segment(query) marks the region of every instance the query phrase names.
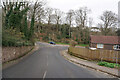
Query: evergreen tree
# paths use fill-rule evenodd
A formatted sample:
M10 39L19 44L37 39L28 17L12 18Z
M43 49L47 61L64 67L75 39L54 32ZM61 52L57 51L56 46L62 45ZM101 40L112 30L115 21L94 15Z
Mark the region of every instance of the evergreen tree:
M26 39L28 39L28 29L27 20L27 16L25 16L24 21L24 30L23 31Z
M34 19L34 15L33 15L31 20L31 24L29 36L29 39L33 37L34 31L34 24L35 20Z

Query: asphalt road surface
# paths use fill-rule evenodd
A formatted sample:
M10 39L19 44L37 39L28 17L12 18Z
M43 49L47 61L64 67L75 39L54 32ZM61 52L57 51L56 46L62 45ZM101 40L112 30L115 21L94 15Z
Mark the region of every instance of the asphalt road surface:
M51 45L46 43L42 43L38 42L37 44L38 44L43 47L38 48L40 49L36 51L35 52L24 59L17 64L14 65L4 70L3 71L3 78L111 78L112 76L99 72L96 71L91 69L82 67L83 66L78 66L70 62L65 59L64 58L59 52L59 51L64 50L68 48L67 46L63 46Z

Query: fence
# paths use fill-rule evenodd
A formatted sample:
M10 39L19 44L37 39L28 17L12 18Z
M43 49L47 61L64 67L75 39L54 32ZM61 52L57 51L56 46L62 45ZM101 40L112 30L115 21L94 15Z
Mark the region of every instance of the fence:
M90 60L98 60L112 62L120 63L120 51L108 50L91 50L86 48L82 48L70 47L69 49L69 53L70 53L75 56Z

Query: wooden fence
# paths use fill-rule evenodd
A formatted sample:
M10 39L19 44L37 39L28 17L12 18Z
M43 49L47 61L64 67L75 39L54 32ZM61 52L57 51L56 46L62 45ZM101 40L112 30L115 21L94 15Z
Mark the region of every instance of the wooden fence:
M98 60L112 62L120 63L120 51L108 50L92 50L85 48L79 48L73 47L69 47L69 53L70 53L75 56L90 60Z

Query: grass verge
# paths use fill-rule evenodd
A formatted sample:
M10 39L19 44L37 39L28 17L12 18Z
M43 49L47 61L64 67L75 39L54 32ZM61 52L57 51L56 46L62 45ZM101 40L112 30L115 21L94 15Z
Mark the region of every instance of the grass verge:
M79 44L76 46L82 46L85 47L90 45L88 44Z
M88 44L79 44L75 46L80 46L85 47L90 45ZM67 43L56 42L56 44L61 44L65 45L69 45L71 44Z
M65 43L57 42L55 43L58 44L69 45L69 43Z

